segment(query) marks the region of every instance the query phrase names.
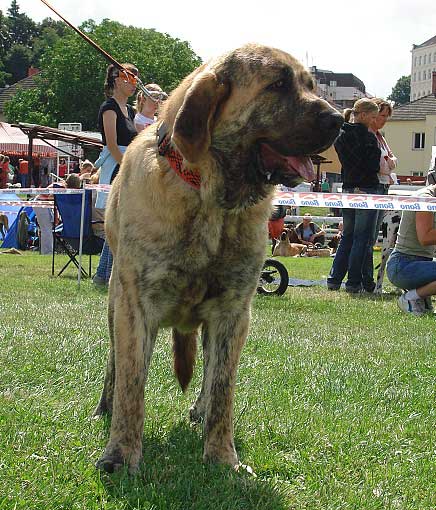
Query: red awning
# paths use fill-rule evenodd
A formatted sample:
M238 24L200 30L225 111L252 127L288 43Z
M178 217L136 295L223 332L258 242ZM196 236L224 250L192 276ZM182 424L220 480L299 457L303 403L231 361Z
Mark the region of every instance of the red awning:
M0 122L0 152L9 155L24 156L28 156L28 149L29 141L27 135L22 132L20 128L12 127L9 123ZM33 157L56 157L58 151L41 140L35 139L33 141Z

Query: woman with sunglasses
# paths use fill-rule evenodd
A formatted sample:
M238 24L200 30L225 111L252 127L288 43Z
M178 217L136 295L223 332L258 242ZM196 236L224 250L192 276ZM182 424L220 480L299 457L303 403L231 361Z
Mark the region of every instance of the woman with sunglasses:
M100 169L100 184L111 184L119 170L123 155L127 147L137 134L134 122L135 112L132 106L128 104L128 99L136 92L136 78L138 71L136 67L131 64L122 64L125 71L121 71L112 64L108 66L104 88L106 99L101 106L98 115L98 122L104 147L98 159L95 163L95 167ZM103 287L108 285L112 267L112 255L107 243L105 241L96 274L93 279L94 285ZM99 192L97 198L95 207L99 209L105 209L107 193Z

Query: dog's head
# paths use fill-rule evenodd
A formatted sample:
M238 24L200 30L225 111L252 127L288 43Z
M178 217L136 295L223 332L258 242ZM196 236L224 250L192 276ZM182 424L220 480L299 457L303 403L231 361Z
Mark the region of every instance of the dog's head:
M258 45L247 45L201 67L189 76L173 94L163 112L162 116L172 132L172 139L184 157L188 162L201 168L202 162L211 157L223 174L223 202L228 208L256 202L270 191L271 185L280 183L293 187L303 180L314 180L313 166L309 156L324 150L333 143L343 122L342 116L326 102L315 95L313 79L306 69L293 57L282 51Z

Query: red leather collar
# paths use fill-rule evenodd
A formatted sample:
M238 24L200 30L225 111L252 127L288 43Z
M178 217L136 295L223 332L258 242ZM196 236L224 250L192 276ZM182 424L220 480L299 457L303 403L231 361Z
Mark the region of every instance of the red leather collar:
M162 128L165 128L163 123L158 130L158 150L160 155L165 157L168 161L170 166L181 179L195 189L200 189L201 179L198 169L192 169L186 168L183 163L183 157L171 144L171 138L166 133L162 133Z

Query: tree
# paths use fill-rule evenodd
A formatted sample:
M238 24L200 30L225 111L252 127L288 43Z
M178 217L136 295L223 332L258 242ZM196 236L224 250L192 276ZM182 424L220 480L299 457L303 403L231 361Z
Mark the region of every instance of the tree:
M37 28L36 23L25 14L19 12L19 7L16 0L12 0L10 8L8 10L8 15L7 22L9 38L14 44L18 44L30 47L32 43L32 39L37 35Z
M10 73L11 77L11 82L14 83L26 77L27 75L27 71L31 63L32 59L32 51L28 48L24 46L19 44L14 44L11 48L6 55L5 60L5 69L7 73Z
M397 104L401 105L410 102L411 80L410 74L409 76L403 76L398 80L396 84L393 88L391 93L387 99L393 101Z
M108 64L101 55L75 33L71 33L57 40L54 46L47 48L41 59L41 67L44 80L39 83L40 92L49 93L51 98L49 104L42 104L38 101L31 103L31 99L25 104L35 112L49 115L56 122L81 122L85 129L96 129L99 106L104 99L103 86L106 70ZM103 48L121 62L131 62L138 66L141 78L144 83L157 82L164 90L169 91L178 85L181 80L202 62L200 58L195 54L187 43L156 31L128 26L105 19L99 26L90 20L81 25L81 29L85 32ZM17 100L13 99L10 106L18 117L20 111L23 119L27 114L26 110L20 107Z
M20 88L10 101L6 102L4 108L4 112L6 117L10 123L26 122L43 125L55 125L55 119L49 111L49 107L53 95L49 92L43 92L43 83L41 87L32 89L25 90ZM39 109L35 111L34 104L40 104Z

